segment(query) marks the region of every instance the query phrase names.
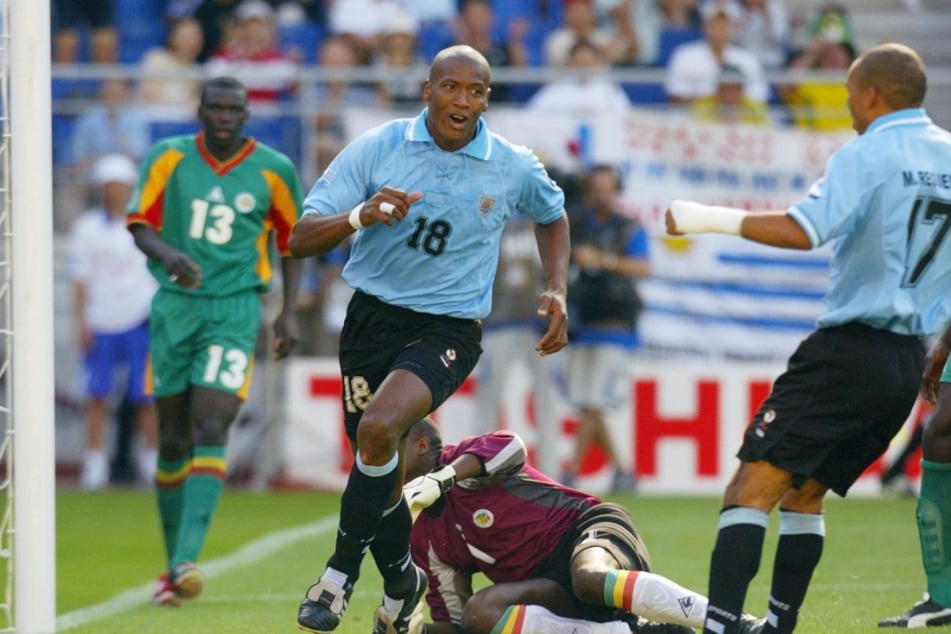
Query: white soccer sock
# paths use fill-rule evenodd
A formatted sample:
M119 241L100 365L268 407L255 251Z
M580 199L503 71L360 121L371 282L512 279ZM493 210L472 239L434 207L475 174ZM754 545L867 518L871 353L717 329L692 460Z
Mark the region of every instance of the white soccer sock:
M703 628L708 601L706 597L683 587L666 577L648 572L638 571L633 594L632 612L644 618L655 621L685 625L697 628Z
M501 632L506 624L518 622L520 612L523 616L520 628L508 629L515 634L630 634L630 628L625 622L619 621L600 623L586 621L557 616L542 606L534 605L515 605L508 609L502 619L494 628L492 632Z

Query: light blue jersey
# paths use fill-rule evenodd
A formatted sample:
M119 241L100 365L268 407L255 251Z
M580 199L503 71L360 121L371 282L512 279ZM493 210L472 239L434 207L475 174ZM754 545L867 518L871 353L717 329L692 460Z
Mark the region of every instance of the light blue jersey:
M506 221L518 210L539 224L551 224L563 215L564 195L532 152L489 131L483 119L479 121L475 138L462 149L450 153L439 148L426 128L426 109L417 118L395 120L360 135L334 159L304 201L304 214L334 215L349 210L386 186L423 194L422 199L411 206L408 216L390 228L381 222L358 232L342 277L349 285L387 303L425 313L481 320L489 314L502 230Z
M923 336L939 332L951 316L951 133L936 126L922 109L904 109L876 119L862 135L840 148L828 161L825 175L811 187L807 197L786 211L808 235L814 247L836 239L830 270L830 288L826 298L826 312L817 320L820 328L855 321L900 334Z

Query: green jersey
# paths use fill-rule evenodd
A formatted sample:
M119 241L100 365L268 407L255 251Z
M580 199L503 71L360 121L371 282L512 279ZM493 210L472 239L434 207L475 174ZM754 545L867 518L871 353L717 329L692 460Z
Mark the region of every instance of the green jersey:
M294 165L287 156L252 139L231 159L223 163L214 158L205 147L203 133L168 138L156 143L141 169L140 180L129 207L127 224L143 223L153 228L165 242L188 255L202 269L202 284L197 289L189 290L171 282L159 261L149 261L149 268L164 290L219 298L250 289L267 290L271 279L270 238L274 233L276 249L281 256L289 255L288 240L301 211L302 187Z

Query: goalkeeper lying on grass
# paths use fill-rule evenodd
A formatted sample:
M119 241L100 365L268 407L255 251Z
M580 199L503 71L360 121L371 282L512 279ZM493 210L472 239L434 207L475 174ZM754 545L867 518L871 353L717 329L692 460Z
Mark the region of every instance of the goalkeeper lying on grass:
M426 597L433 622L424 626L421 613L415 616L411 634L542 633L546 634L693 633L692 627L702 627L708 599L650 571L650 557L629 513L623 507L561 485L525 463L526 449L519 436L505 430L465 439L458 445L443 447L439 431L431 420L424 419L413 426L407 439L405 496L415 520L411 535L411 551L415 563L427 572L429 587ZM480 571L495 584L472 594L472 575ZM741 632L755 632L759 624L753 617L744 617Z

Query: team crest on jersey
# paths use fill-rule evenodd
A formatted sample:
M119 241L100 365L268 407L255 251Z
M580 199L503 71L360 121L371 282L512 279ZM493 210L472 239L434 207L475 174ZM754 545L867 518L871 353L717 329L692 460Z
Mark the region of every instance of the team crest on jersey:
M486 218L491 212L494 206L495 202L495 197L491 197L485 194L484 193L481 197L479 204L479 212L482 218Z
M476 527L486 529L491 527L494 523L494 514L488 509L477 509L472 516L472 520Z
M235 208L241 213L247 213L251 211L255 208L256 202L255 197L250 193L246 192L242 192L235 197Z

